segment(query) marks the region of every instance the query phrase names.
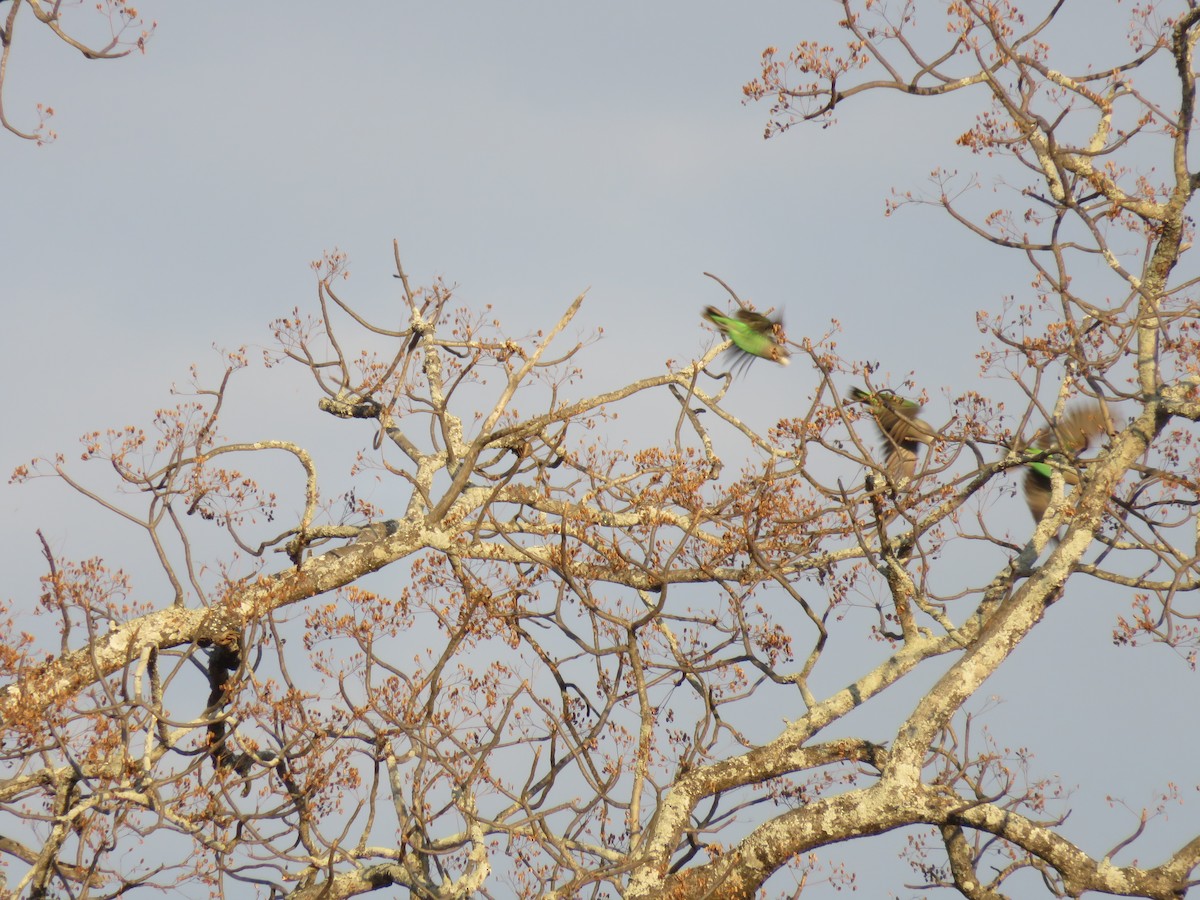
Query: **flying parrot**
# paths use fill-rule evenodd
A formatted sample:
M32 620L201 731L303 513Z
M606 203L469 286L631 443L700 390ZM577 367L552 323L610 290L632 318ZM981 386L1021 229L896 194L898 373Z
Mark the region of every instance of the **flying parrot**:
M780 342L783 337L781 321L743 308L737 310L733 317L726 314L709 305L703 312L703 317L717 327L733 345L729 353L736 358L734 369L744 369L757 358L764 358L783 365L789 365L790 355Z
M1040 450L1052 450L1062 454L1072 460L1098 443L1098 439L1107 433L1107 423L1103 408L1097 401L1067 411L1057 426L1047 426L1035 434L1032 444ZM1040 522L1050 504L1052 488L1051 474L1057 467L1067 485L1079 485L1078 470L1046 461L1028 463L1024 480L1024 491L1027 504L1035 522Z
M850 390L850 399L868 404L884 443L885 469L893 483L899 484L912 478L916 470L917 451L922 444L929 446L937 435L936 430L925 421L917 417L923 407L918 403L898 396L886 389L873 393L855 387Z

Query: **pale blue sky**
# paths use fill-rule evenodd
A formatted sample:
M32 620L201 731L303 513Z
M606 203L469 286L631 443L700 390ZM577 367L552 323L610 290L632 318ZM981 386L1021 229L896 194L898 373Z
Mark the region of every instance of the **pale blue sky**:
M850 105L833 129L802 128L764 143L765 106L742 106L740 87L755 75L762 48L832 35L835 3L759 2L352 4L170 4L148 0L140 11L160 24L145 56L97 63L39 39L19 43L10 66L5 109L21 123L39 100L55 107L59 141L43 149L2 134L0 156L6 175L0 229L6 321L0 340L12 379L0 436L0 468L61 449L74 457L81 432L147 420L194 361L214 372L211 345L269 344L268 321L315 300L310 261L336 245L352 257L347 295L384 309L399 299L390 246L396 238L414 283L443 275L466 304L490 304L515 334L550 326L576 293L591 288L578 322L606 333L581 359L595 393L702 352L714 339L697 315L702 305L727 299L701 272L717 272L747 300L784 309L790 337L822 334L833 316L844 325L838 346L848 358L878 360L897 382L913 368L931 396L931 418L946 419L942 389L960 390L977 377L975 312L1029 287L1019 259L971 238L930 207L882 215L890 188L920 188L935 165L972 168L977 162L953 145L983 101L966 96L931 105L888 94ZM1156 689L1159 679L1193 679L1165 651L1113 651L1107 638L1113 607L1100 614L1058 608L988 690L1009 700L988 718L1008 746L1031 745L1035 769L1081 785L1067 832L1098 854L1124 835L1133 820L1100 815L1106 791L1141 806L1170 777L1194 786L1194 729L1169 720L1179 698ZM64 489L46 482L0 489L4 596L32 605L42 567L35 526L69 557L118 556L129 533L97 530ZM797 411L816 379L800 357L787 371L760 363L734 388L746 419L764 425ZM243 401L242 420L286 423L297 413L317 419L314 396L297 388L293 396ZM860 895L908 895L895 880L878 881L860 862ZM1078 701L1068 709L1051 707L1043 685L1078 685ZM894 840L860 856L895 875ZM1199 815L1172 814L1170 846ZM1013 499L1012 528L1028 528L1027 513ZM288 437L248 431L238 438ZM916 698L896 692L905 711Z

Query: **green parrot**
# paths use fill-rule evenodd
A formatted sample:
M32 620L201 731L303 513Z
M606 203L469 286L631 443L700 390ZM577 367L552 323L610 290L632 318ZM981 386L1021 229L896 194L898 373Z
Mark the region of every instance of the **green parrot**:
M1092 402L1067 411L1057 426L1044 428L1035 434L1032 444L1040 450L1052 450L1062 454L1072 461L1080 454L1097 445L1099 438L1107 433L1107 422L1103 408L1098 402ZM1035 522L1040 522L1050 504L1052 488L1052 473L1057 467L1067 485L1079 485L1079 474L1077 470L1045 461L1028 463L1024 480L1024 491L1027 504Z
M936 430L925 421L917 417L923 406L915 402L898 396L886 389L873 393L855 387L850 389L850 399L865 403L869 406L884 444L885 469L893 483L900 484L912 478L916 470L917 451L922 444L929 446L937 435Z
M703 317L716 326L733 345L729 352L736 358L734 369L744 369L757 358L764 358L783 365L789 365L790 355L780 342L782 338L782 323L780 319L772 319L762 314L739 308L733 316L726 315L714 307L708 305L703 312Z

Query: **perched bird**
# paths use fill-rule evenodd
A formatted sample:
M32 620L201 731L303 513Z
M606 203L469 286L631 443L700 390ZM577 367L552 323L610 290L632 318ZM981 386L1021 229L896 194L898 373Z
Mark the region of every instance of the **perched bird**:
M742 308L731 317L709 305L703 312L703 317L717 327L734 345L729 352L736 358L734 369L743 369L757 358L764 358L785 366L789 363L790 355L780 342L782 338L782 321Z
M850 390L850 399L868 404L884 443L885 469L893 483L899 484L912 478L916 470L917 451L922 444L929 446L937 435L936 430L926 422L917 417L922 409L922 405L898 396L890 391L884 390L873 393L855 387Z
M1031 444L1040 450L1059 452L1073 461L1078 455L1097 445L1100 437L1107 433L1107 423L1102 406L1095 401L1068 411L1057 426L1048 426L1036 433ZM1040 522L1050 504L1052 488L1052 474L1055 468L1059 469L1067 485L1079 485L1079 474L1077 470L1045 461L1027 463L1024 481L1024 491L1028 507L1035 521Z

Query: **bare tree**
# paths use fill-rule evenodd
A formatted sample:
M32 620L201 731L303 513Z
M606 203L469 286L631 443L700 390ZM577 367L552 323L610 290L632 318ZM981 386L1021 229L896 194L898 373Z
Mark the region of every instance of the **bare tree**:
M57 646L11 629L2 651L0 814L14 893L110 897L139 884L234 896L345 897L402 885L415 897L744 897L801 893L817 875L815 851L901 828L921 828L913 860L925 883L977 898L1096 892L1151 898L1184 897L1200 858L1200 836L1138 850L1146 865L1114 861L1136 844L1146 819L1106 854L1090 854L1064 837L1051 783L1005 758L976 723L976 693L1055 603L1072 604L1081 584L1125 591L1132 613L1113 624L1118 641L1156 640L1194 658L1197 578L1197 321L1192 280L1172 277L1191 240L1187 206L1200 179L1189 167L1200 7L1135 7L1128 57L1092 61L1073 75L1051 55L1054 32L1073 34L1062 0L1028 20L1014 4L960 0L916 13L916 3L845 2L846 48L801 44L786 57L770 49L748 96L774 99L771 132L829 117L861 92L887 90L929 99L968 90L990 101L960 142L1015 183L1014 204L978 215L947 174L928 198L982 238L1023 255L1037 278L1029 303L982 316L984 371L1008 373L1029 400L1014 415L973 390L956 397L944 422L871 382L869 366L840 358L827 338L791 336L792 365L811 364L818 387L804 413L759 432L737 418L734 381L715 364L723 343L693 362L597 395L581 388L587 341L569 338L579 296L545 334L510 339L488 312L461 308L443 283L414 289L396 256L403 314L376 322L340 292L346 259L335 253L316 264L320 309L278 319L269 363L306 373L329 424L352 433L364 449L344 466L361 481L322 481L311 449L286 439L224 437L218 427L248 357L232 352L220 382L138 427L85 436L82 468L60 456L19 468L15 478L53 475L144 533L169 590L149 604L110 563L48 558L41 605L61 622ZM601 439L608 422L634 398L661 409L661 433L627 451ZM1037 522L1015 540L995 526L1006 478L1022 476ZM868 705L890 726L888 741L824 735L849 714ZM870 660L844 689L821 693L813 676L832 658ZM890 686L930 671L943 673L911 709L884 702ZM744 323L786 360L775 320L736 311L722 328ZM387 479L398 505L360 497L362 478ZM871 627L842 613L862 596L877 598Z
M11 0L7 8L0 6L3 19L0 29L0 125L18 137L42 144L53 141L57 134L46 125L55 112L52 106L40 103L36 107L38 124L30 130L15 124L5 108L4 99L12 48L19 32L17 25L32 16L31 28L42 27L63 43L75 49L87 59L98 60L124 57L136 49L142 52L155 27L155 22L147 24L134 5L124 0L106 0L86 5L96 20L103 20L103 36L96 38L84 35L94 28L95 22L76 21L73 16L70 30L64 24L64 9L84 5L80 3L65 3L61 0Z

